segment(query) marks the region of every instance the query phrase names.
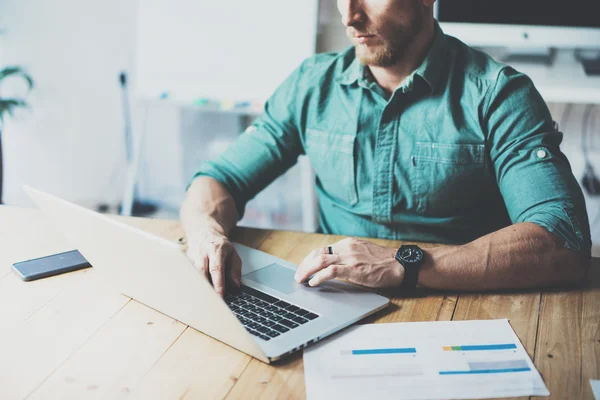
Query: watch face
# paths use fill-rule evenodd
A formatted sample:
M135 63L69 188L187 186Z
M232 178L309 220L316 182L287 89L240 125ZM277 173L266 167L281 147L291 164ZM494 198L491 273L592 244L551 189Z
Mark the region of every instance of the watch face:
M409 246L402 248L399 252L399 256L404 262L411 263L416 263L422 260L424 255L422 250L415 246Z

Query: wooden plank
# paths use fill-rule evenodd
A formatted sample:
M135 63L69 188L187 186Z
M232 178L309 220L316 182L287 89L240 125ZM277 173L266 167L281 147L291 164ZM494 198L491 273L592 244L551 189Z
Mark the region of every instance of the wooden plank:
M599 379L600 331L600 312L599 308L600 300L600 266L597 258L587 280L585 289L576 289L569 291L559 290L543 293L541 315L537 345L535 363L547 384L553 398L567 399L594 399L589 384L589 379Z
M300 352L285 360L271 365L265 364L253 359L227 397L231 399L306 399L304 379L304 374L302 353Z
M44 307L55 298L66 288L72 287L82 281L84 275L88 273L87 269L59 276L30 282L25 282L14 274L10 273L0 280L0 321L2 321L2 329L0 329L0 339L13 328L29 318Z
M43 383L29 398L34 399L73 399L112 398L122 393L126 393L134 386L169 347L185 330L186 326L135 301L131 301L78 350Z
M237 227L230 236L231 240L245 245L254 248L258 248L262 242L268 238L272 231L270 230L260 229L241 227Z
M116 398L155 399L159 400L168 399L204 399L223 398L236 382L252 358L191 328L187 328L181 336L168 350L143 378L129 391L121 391Z
M28 319L2 335L0 342L0 374L2 381L11 383L0 385L0 398L13 399L22 398L29 394L86 342L114 315L130 300L126 297L98 285L86 282L63 291Z
M587 399L594 399L593 394L589 383L590 379L600 380L600 258L597 258L592 261L592 267L586 288L583 292L582 311L582 378L581 383L582 398Z

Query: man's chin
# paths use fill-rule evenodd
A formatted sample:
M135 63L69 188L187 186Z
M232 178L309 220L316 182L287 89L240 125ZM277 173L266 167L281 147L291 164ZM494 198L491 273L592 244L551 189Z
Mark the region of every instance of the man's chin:
M366 46L356 45L355 50L356 57L360 60L362 64L370 66L378 66L382 67L390 65L391 61L391 54L384 49L375 49L371 50L365 47Z

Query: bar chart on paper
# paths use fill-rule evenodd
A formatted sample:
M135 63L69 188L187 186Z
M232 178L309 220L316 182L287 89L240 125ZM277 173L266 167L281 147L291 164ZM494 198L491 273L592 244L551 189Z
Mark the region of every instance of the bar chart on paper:
M383 399L482 398L505 397L529 395L549 395L547 388L507 320L486 321L432 322L363 325L351 328L344 333L306 350L304 354L305 377L308 399L339 397L356 399L370 396Z

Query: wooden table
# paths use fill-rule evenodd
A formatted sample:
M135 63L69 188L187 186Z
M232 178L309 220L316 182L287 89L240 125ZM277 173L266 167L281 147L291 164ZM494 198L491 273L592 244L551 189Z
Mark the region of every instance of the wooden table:
M0 399L85 399L89 398L118 399L133 398L144 399L281 398L305 398L303 365L301 353L273 366L266 365L102 285L94 268L28 283L21 281L10 269L13 262L72 249L37 210L0 206ZM593 399L588 379L600 379L600 259L595 261L585 289L469 294L421 292L414 298L395 298L389 308L368 319L367 323L507 318L540 371L554 399ZM298 264L311 249L337 241L342 237L240 228L233 234L235 240ZM130 218L126 222L175 241L184 235L177 222ZM374 240L396 248L399 242Z

